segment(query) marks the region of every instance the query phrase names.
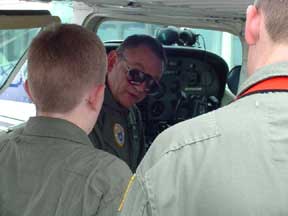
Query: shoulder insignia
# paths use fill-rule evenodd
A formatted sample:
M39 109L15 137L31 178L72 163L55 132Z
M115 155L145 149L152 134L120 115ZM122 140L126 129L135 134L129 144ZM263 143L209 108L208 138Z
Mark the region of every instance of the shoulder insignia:
M113 127L114 138L117 146L122 148L124 146L125 140L125 133L124 129L120 124L116 123L115 123Z

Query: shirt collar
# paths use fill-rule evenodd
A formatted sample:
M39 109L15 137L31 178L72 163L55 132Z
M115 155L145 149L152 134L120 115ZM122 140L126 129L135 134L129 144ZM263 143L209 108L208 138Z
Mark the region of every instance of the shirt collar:
M87 134L80 128L74 124L70 122L63 119L47 117L39 116L35 116L37 117L31 117L27 122L23 133L27 135L56 138L68 140L81 144L93 146Z
M279 62L281 63L277 63L266 66L259 69L254 72L240 87L239 92L238 90L238 95L242 94L242 93L255 84L263 80L265 80L269 78L283 76L288 76L288 62Z

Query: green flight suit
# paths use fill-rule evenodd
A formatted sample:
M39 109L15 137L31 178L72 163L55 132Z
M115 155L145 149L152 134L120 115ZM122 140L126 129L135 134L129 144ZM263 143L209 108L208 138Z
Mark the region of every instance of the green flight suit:
M103 151L94 148L86 133L75 125L67 121L60 119L44 117L31 117L25 125L0 136L0 216L14 216L18 215L27 216L45 215L62 216L115 215L117 207L122 196L122 191L126 186L131 173L127 165L114 156Z
M96 124L89 136L92 142L96 148L101 149L115 155L125 161L133 172L135 171L138 165L143 157L145 153L146 148L144 140L144 135L140 112L136 106L134 106L130 109L125 108L115 101L113 97L111 92L107 85L105 92L104 102Z
M288 125L288 92L284 90L276 91L272 90L267 92L259 90L257 93L245 96L222 108L182 122L175 125L162 132L153 142L127 187L126 199L122 200L119 210L121 216L249 216L281 216L288 215L288 135L287 131ZM288 62L283 62L260 68L250 76L241 87L240 94L261 81L274 77L288 77Z

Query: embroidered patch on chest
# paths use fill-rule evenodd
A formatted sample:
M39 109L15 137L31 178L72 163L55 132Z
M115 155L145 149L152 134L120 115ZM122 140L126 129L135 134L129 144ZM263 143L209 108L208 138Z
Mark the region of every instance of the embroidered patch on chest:
M124 146L125 140L125 133L124 129L120 124L116 123L115 123L113 127L114 138L117 146L122 148Z

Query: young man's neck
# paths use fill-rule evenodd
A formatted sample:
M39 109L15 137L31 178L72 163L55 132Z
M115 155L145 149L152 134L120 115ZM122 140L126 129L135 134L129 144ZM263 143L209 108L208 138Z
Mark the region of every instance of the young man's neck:
M77 110L74 110L72 111L65 113L59 113L41 112L36 112L36 116L42 116L46 117L62 119L72 123L80 128L88 135L91 131L96 121L97 120L93 121L94 117L93 118L93 114L87 116L88 112L86 114Z

